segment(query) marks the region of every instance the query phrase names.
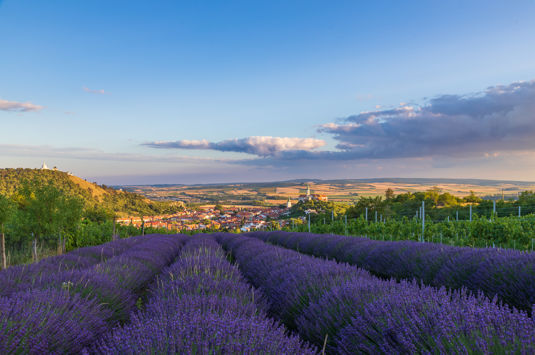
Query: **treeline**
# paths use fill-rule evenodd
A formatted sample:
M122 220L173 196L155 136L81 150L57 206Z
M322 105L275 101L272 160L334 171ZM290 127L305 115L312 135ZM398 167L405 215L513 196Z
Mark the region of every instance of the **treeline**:
M514 200L483 200L472 192L466 197L458 197L446 192L442 193L439 188L433 188L423 192L407 193L395 195L392 189L387 190L385 196L367 197L362 196L352 205L341 203L314 201L301 202L293 206L290 215L294 217L303 216L306 211L313 211L313 218L321 220L326 217L346 215L350 218L366 217L366 212L369 221L375 221L376 217L378 221L393 219L400 220L404 218L421 217L422 202L425 202L425 215L427 220L440 221L450 219L470 220L470 209L473 215L490 218L495 214L499 217L525 215L535 213L535 191L525 191L519 194L518 199Z
M523 191L516 200L483 200L472 193L462 198L441 192L437 188L422 192L394 195L392 190L386 192L386 197L360 197L356 203L352 205L331 202L313 201L302 202L292 207L290 217L306 216L310 221L310 232L362 236L380 240L410 240L441 243L458 246L510 248L533 251L535 244L535 191ZM309 232L308 221L303 222L298 219L293 219L287 230ZM421 207L423 201L425 205L425 219L423 221Z

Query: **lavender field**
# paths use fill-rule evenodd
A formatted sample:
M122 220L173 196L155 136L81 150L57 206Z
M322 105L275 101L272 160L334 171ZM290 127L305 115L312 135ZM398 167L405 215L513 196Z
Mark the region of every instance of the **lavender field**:
M247 234L151 235L123 239L98 246L78 249L65 255L48 258L34 264L12 267L0 272L0 354L354 354L535 354L535 323L531 316L535 295L535 256L530 253L487 249L479 250L412 242L383 242L353 237L276 232L256 232Z

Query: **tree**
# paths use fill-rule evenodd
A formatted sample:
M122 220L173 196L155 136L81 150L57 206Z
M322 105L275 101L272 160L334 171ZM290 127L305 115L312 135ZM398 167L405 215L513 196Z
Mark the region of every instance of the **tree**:
M441 191L441 189L435 186L425 192L425 197L426 203L429 207L434 206L436 206L438 203Z
M521 192L518 198L518 204L521 205L531 205L535 204L535 192L531 191L524 191L522 192Z
M37 251L37 242L49 240L55 236L60 235L59 242L63 249L65 242L61 240L61 233L69 232L74 232L78 225L81 219L83 208L83 201L75 196L68 195L57 188L52 181L42 185L39 181L36 181L24 183L18 194L19 207L22 224L22 229L33 237L33 245L32 250L33 258L36 262L38 258Z
M34 181L32 182L25 182L19 191L20 197L20 201L19 208L21 212L22 221L25 228L32 236L33 241L32 248L32 254L34 261L37 261L37 243L46 236L50 236L58 229L55 223L57 220L59 200L61 193L51 182L41 186L40 182Z
M470 190L470 194L469 195L464 197L463 199L465 202L474 203L479 203L483 200L482 199L475 195L474 191Z
M457 198L453 195L449 193L446 192L446 193L441 194L438 199L437 205L439 206L450 207L455 206L459 203L458 202Z
M5 241L4 226L11 216L13 211L13 207L11 202L8 198L1 194L0 195L0 238L1 236L0 245L2 257L2 266L4 269L7 268L6 252L5 245Z
M58 227L58 246L62 253L66 251L66 238L68 234L75 234L77 231L82 218L84 204L83 200L75 196L62 195L58 203L57 225Z
M385 192L385 197L387 201L389 201L393 199L394 199L395 195L394 194L394 190L390 188L388 188Z

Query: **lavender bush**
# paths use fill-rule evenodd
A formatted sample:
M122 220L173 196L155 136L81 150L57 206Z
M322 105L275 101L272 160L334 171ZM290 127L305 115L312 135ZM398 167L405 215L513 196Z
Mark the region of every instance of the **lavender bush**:
M370 240L365 238L302 233L276 232L255 232L247 235L275 244L316 256L329 258L361 267L380 277L402 279L417 279L428 285L453 289L465 288L475 293L483 292L490 298L497 296L499 300L511 306L531 313L535 300L535 253L497 249L477 249L465 247L455 247L438 244L409 241L398 241L394 242Z
M303 255L293 251L264 243L257 239L241 236L219 234L218 239L234 256L245 274L262 290L272 304L271 311L297 330L303 338L321 347L327 334L327 352L332 353L382 353L386 354L423 353L479 353L483 354L506 353L528 354L535 352L535 323L526 313L503 306L481 294L469 294L466 289L452 292L444 288L438 289L412 282L379 279L357 268Z
M96 301L69 294L67 290L32 290L18 293L11 297L0 297L0 354L14 354L79 353L85 344L91 341L106 328L105 319L110 316L110 311L100 305Z
M84 269L67 269L49 274L39 273L29 278L29 284L18 284L27 291L12 293L10 297L0 298L0 350L7 349L6 353L78 353L112 325L120 321L127 321L135 306L139 291L167 264L175 258L186 238L185 236L147 236L135 238L119 256L112 256L114 252L106 252L101 249L100 255L93 259L103 261Z
M314 354L315 350L305 344L297 337L287 335L285 329L277 323L267 318L263 310L266 308L264 297L245 282L237 267L230 264L221 248L213 238L196 236L185 245L178 260L169 267L159 276L150 289L151 297L144 311L133 314L131 322L110 332L85 351L86 353L109 354L152 354L156 353L205 354Z
M150 236L144 237L135 237L114 241L98 246L80 248L63 255L46 258L36 263L25 265L12 266L4 270L0 271L0 296L8 296L15 292L23 291L28 289L42 278L52 274L61 273L67 271L87 269L97 264L122 253L136 245L145 242Z

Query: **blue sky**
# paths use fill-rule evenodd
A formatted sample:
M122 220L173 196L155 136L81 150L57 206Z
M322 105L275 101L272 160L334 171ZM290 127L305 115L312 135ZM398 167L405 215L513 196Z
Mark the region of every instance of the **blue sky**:
M535 1L379 1L369 2L345 1L48 1L0 0L0 167L38 167L43 161L91 180L109 184L230 182L235 181L264 181L297 178L430 177L488 178L535 180L535 90L535 21Z

